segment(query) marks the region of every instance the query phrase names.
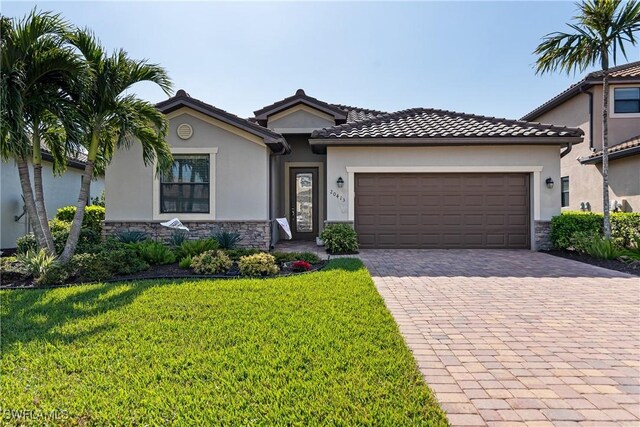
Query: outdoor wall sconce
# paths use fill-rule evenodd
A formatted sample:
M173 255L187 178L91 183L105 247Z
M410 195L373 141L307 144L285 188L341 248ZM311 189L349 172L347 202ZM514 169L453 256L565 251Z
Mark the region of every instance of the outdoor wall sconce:
M341 176L337 179L336 183L338 188L342 188L344 185L344 181L342 177Z
M552 189L554 185L554 182L552 178L550 177L548 177L545 182L548 189Z

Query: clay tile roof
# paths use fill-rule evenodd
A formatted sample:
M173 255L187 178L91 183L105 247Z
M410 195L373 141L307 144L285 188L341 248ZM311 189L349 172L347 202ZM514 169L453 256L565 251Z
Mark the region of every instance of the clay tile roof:
M595 84L600 84L604 73L602 70L590 73L582 80L572 85L567 89L549 100L525 115L520 119L528 121L534 120L543 114L578 94L583 90L587 89ZM610 68L609 73L611 82L623 82L626 80L634 80L640 78L640 61L637 61Z
M254 110L255 119L261 124L266 125L266 121L269 116L299 104L305 104L331 115L335 118L336 121L345 122L347 114L344 110L336 106L307 95L303 89L298 89L295 94L255 111Z
M461 140L474 138L490 138L494 139L520 137L571 137L580 138L584 133L579 129L491 117L435 109L421 108L415 108L377 116L368 120L340 125L315 131L311 134L311 139L337 139L348 140L362 138L370 139L375 138L432 139L443 138Z
M612 159L624 157L636 154L640 154L640 135L637 135L620 143L608 148L609 159ZM578 160L582 163L598 163L602 161L602 150L601 150L591 154Z
M371 119L381 115L388 114L388 113L382 111L351 106L342 104L331 104L341 109L347 113L347 123L352 123Z

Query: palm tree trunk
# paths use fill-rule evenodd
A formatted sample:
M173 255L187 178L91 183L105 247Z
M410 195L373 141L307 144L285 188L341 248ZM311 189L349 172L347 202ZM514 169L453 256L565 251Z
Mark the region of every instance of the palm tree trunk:
M42 157L39 132L38 127L38 122L34 123L33 142L33 161L34 177L35 205L38 217L46 244L46 249L49 254L55 254L55 247L48 221L48 218L44 196L42 176Z
M603 212L604 216L603 221L603 229L604 237L608 239L611 235L610 211L609 196L609 179L608 174L609 170L608 153L608 120L609 98L609 74L607 64L604 64L603 71L604 71L603 80L603 101L602 118L603 122L602 135L602 165L603 187Z
M25 156L16 158L16 162L18 169L20 182L29 221L39 248L47 248L47 243L44 236L37 211L30 179L29 166Z

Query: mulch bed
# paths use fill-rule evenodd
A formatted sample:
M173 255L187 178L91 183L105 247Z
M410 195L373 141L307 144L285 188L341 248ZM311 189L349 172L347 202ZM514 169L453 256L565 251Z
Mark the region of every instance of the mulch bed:
M605 260L591 257L591 256L574 251L562 250L552 250L543 252L552 255L581 262L592 265L633 275L640 276L640 262L628 263L617 260Z
M235 262L228 273L221 275L200 275L195 273L190 269L183 269L179 267L178 262L173 264L151 266L148 270L142 271L131 275L121 276L117 276L112 279L102 281L101 283L123 282L126 281L172 279L225 279L248 278L245 276L241 276ZM65 285L53 286L34 286L32 278L26 278L12 279L3 277L0 289L36 289L64 287L82 284L89 284L93 282L83 282L76 280L70 280ZM294 272L286 268L282 268L278 274L274 276L264 277L269 278L296 275L319 271L327 264L325 260L311 266L311 270L302 272Z

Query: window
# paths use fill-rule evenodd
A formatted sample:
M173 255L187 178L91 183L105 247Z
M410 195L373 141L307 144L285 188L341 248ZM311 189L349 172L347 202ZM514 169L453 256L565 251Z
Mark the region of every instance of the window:
M561 178L561 207L568 207L569 205L569 177L567 176Z
M640 113L640 87L626 87L622 88L614 88L614 113L619 114Z
M161 174L160 181L160 213L209 213L210 208L209 191L210 180L209 173L210 155L196 155L174 154L174 163L169 171Z

